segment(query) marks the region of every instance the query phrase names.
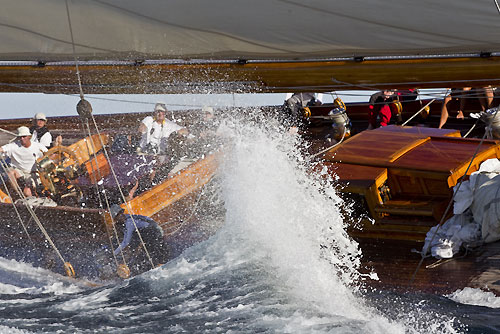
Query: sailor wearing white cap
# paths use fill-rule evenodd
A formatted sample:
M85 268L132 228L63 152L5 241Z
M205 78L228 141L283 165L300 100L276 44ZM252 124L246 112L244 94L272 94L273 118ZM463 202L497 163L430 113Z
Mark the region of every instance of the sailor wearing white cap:
M17 129L17 137L15 141L7 144L0 147L0 152L11 158L11 167L8 168L8 172L9 178L15 187L15 181L23 181L19 186L24 187L23 192L26 197L32 196L31 188L33 181L33 174L36 169L35 164L37 159L40 158L47 149L44 145L36 142L31 142L31 134L29 128L22 126Z
M46 126L47 120L45 114L41 113L36 113L33 118L33 126L29 129L32 133L31 141L34 142L40 143L48 148L52 145L52 136Z
M166 146L166 141L170 135L175 132L183 134L187 133L187 130L174 122L165 118L167 109L164 103L159 102L155 104L154 116L148 116L143 119L139 127L139 131L141 135L140 147L142 151L151 151L155 153L163 153Z

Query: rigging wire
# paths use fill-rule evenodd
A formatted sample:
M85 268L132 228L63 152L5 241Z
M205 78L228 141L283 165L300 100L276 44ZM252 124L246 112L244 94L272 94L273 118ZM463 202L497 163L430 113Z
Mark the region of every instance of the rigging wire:
M153 270L155 267L141 234L133 216L133 211L124 194L121 186L118 179L110 159L109 155L102 139L102 136L100 132L94 117L92 113L90 113L93 122L98 135L98 137L101 143L102 148L108 162L109 162L110 170L116 183L123 202L126 206L128 210L131 214L129 216L131 219L135 228L135 230L140 240L141 244L152 267Z
M94 141L92 137L88 120L87 118L85 123L89 136L87 141L86 139L86 145L89 156L90 159L92 153L95 161L95 167L91 162L91 167L93 171L96 170L96 175L94 175L95 187L99 201L99 204L102 209L103 206L99 188L98 181L103 179L98 163ZM104 201L105 199L106 207L107 211L110 212L110 206L108 197L103 184ZM119 244L119 239L117 231L112 217L113 222L112 227L113 233ZM112 250L113 258L118 269L119 265L118 260L116 256ZM111 249L113 249L113 245L112 236L108 234ZM125 257L123 251L120 251L123 263L126 264Z
M74 39L73 35L72 26L69 8L68 1L69 0L65 0L66 8L67 15L70 33L71 37L71 41L74 59L76 68L76 72L78 80L78 84L80 91L80 98L83 99L84 97L81 80L80 74L79 67L76 55L76 51Z
M25 225L21 216L16 206L13 198L9 190L2 173L0 173L0 178L2 179L2 183L5 189L15 211L20 223L22 226L28 238L33 245L33 241L27 230L26 225ZM7 170L7 164L3 156L0 156L1 157L1 161L0 163L5 174L8 175Z
M431 240L423 250L421 254L421 259L418 264L416 269L413 274L410 280L410 284L414 284L413 283L418 272L437 234L437 233L444 222L444 220L448 213L453 203L454 199L460 188L464 180L463 176L460 182L454 191L453 195L448 204L446 209L443 214L437 227L432 236ZM488 132L486 130L474 153L463 175L466 176L475 158L479 152L479 150L487 136ZM498 108L495 113L493 119L495 118L500 108Z
M345 127L344 126L343 136L342 134L341 140L333 145L322 150L316 153L309 158L312 159L313 159L318 156L328 151L342 143L345 137L346 133L347 132Z
M469 134L473 131L479 122L481 120L477 119L476 121L468 131L468 132L462 137L467 138Z
M100 141L102 147L114 178L118 187L121 196L124 203L130 211L128 212L133 212L126 199L124 195L120 184L115 173L115 172L101 136L101 134L91 110L90 111L90 115L92 119ZM73 50L73 54L76 68L81 101L85 101L84 96L80 75L76 53L74 40L72 26L69 9L68 0L65 0L66 7L70 32ZM131 218L135 228L135 230L141 242L142 246L151 265L154 269L154 264L152 260L133 216L131 213L130 217ZM111 219L113 220L113 216ZM114 221L113 224L114 227Z
M169 230L167 235L171 235L176 233L184 226L189 222L196 212L197 210L206 186L211 180L212 179L208 180L206 184L203 185L192 210L191 209L191 214L185 219L184 220L180 220L180 223L175 230Z
M420 109L413 115L405 121L402 125L403 126L404 126L420 113L422 111L436 100L437 99L433 99L424 106Z

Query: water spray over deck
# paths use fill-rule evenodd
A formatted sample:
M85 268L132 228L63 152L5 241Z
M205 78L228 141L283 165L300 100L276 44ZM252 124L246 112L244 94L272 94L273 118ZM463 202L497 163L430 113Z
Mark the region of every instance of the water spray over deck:
M360 264L360 252L355 241L349 238L345 231L345 225L339 207L345 204L337 195L333 184L322 182L307 172L310 162L300 153L301 138L290 134L271 119L264 122L235 121L226 121L221 132L233 139L233 144L226 154L224 162L220 172L223 176L222 190L227 211L225 232L230 232L235 246L244 250L242 256L265 264L266 274L271 276L274 283L302 308L324 312L332 316L364 322L371 322L359 326L365 330L369 328L379 331L390 323L386 319L373 315L373 311L363 305L363 301L358 298L360 275L357 270Z
M42 296L42 301L26 306L31 309L36 305L36 311L53 330L69 330L73 332L85 332L90 320L100 319L97 329L109 333L119 333L126 329L136 332L264 332L415 333L454 333L448 317L422 310L414 312L414 305L400 299L394 303L392 296L371 300L359 286L360 276L358 272L360 255L357 244L345 234L346 217L341 216L340 208L346 204L337 197L334 186L320 181L309 173L309 161L300 153L301 139L288 133L272 119L227 119L218 132L226 140L225 153L217 179L220 183L219 193L211 198L214 204L222 197L226 213L221 217L214 217L213 225L221 223L215 219L225 220L215 236L188 249L172 262L119 284L63 297ZM19 312L2 315L0 324L25 328ZM386 304L390 312L379 306L371 307L371 303ZM6 300L5 306L13 303Z

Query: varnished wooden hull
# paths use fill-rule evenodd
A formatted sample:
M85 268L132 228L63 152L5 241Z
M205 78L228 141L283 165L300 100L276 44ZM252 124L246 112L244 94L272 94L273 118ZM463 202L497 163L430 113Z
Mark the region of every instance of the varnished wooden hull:
M164 231L164 238L168 247L170 259L177 256L186 248L209 237L218 229L217 221L199 219L206 213L199 213L204 208L200 203L208 197L202 193L216 171L220 154L216 153L200 160L187 167L150 190L146 191L128 203L134 214L141 214L153 218ZM117 246L108 213L104 210L64 206L40 206L33 208L36 216L65 261L72 265L77 277L94 278L103 278L101 272L102 266L113 265L110 250ZM0 203L0 256L27 262L40 267L62 274L66 274L63 261L47 240L27 209L23 204L15 204L23 223L20 222L12 203ZM108 249L105 264L98 257L103 254L103 249ZM119 241L124 237L120 233Z
M70 262L78 277L86 276L87 277L98 276L96 264L93 260L93 255L105 245L109 245L108 231L104 223L102 210L94 209L83 209L71 207L41 207L34 207L35 214L65 261ZM21 223L11 203L0 203L1 216L0 223L0 251L2 257L11 258L45 268L61 274L65 274L64 263L49 243L36 222L23 204L17 204L16 207L23 223Z

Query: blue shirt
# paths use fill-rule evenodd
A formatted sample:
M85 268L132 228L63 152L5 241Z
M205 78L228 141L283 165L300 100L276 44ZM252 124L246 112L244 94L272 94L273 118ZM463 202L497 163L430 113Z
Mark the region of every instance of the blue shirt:
M133 234L136 229L134 225L134 220L138 230L139 229L146 228L151 224L156 224L153 219L145 216L140 215L125 215L127 217L125 221L125 227L124 236L123 240L119 246L114 252L115 256L116 255L125 248L127 247L131 240ZM132 217L133 216L133 220Z

